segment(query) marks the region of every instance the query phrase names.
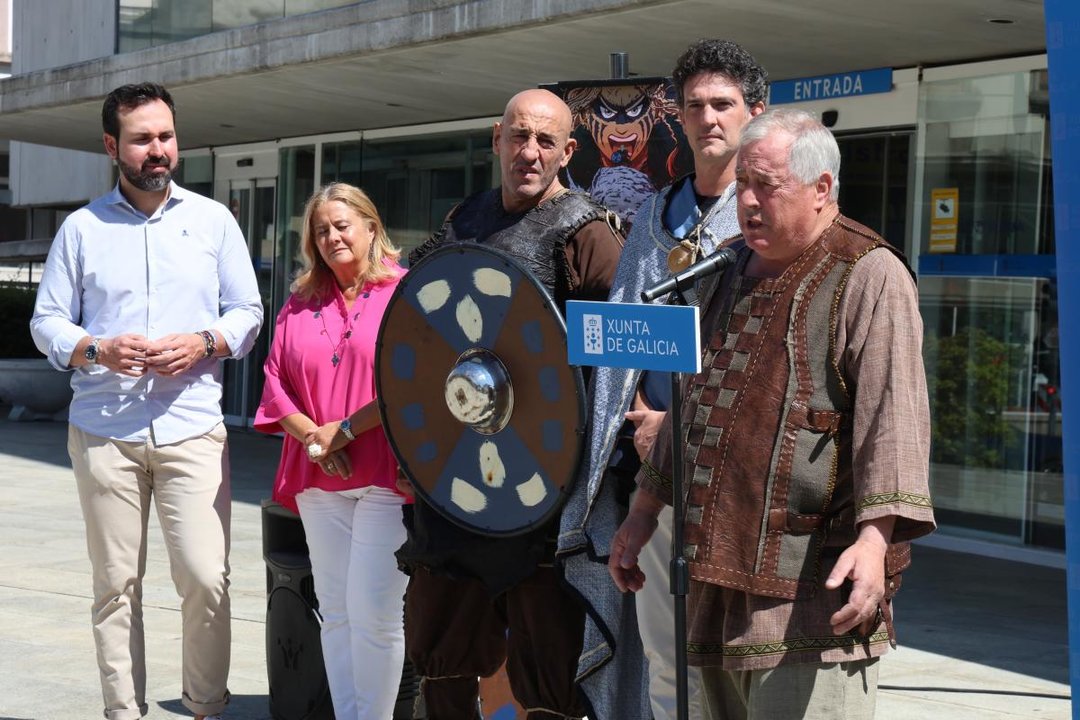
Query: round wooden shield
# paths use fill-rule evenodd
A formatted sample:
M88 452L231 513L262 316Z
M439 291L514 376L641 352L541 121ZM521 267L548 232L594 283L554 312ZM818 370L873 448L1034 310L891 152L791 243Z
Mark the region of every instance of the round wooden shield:
M503 253L475 243L459 243L439 248L412 267L400 282L386 309L376 345L376 389L384 431L417 495L459 526L483 535L510 536L538 528L556 515L571 490L583 451L586 419L585 394L580 368L568 365L565 322L542 284Z

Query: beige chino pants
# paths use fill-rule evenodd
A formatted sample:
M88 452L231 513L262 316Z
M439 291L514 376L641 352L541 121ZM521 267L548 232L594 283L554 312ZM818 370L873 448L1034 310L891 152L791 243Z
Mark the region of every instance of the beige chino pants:
M172 578L181 600L182 632L182 703L195 714L218 714L228 702L227 679L230 661L229 536L231 506L226 429L220 423L208 433L170 445L157 445L151 438L143 442L123 442L95 436L70 425L68 445L86 526L87 545L93 573L92 623L106 715L109 720L136 720L147 712L145 650L142 604L150 505L154 503L168 553Z
M639 553L638 562L646 578L645 586L636 594L636 608L639 630L648 664L650 699L654 720L676 720L677 714L675 623L675 599L670 590L670 565L672 554L673 510L672 506L664 506L657 519L658 524L652 536ZM688 702L688 716L692 719L704 718L701 668L690 666L687 670Z
M878 680L878 658L841 663L820 664L812 663L790 664L763 670L726 671L717 667L702 667L706 716L711 720L872 720L875 714Z

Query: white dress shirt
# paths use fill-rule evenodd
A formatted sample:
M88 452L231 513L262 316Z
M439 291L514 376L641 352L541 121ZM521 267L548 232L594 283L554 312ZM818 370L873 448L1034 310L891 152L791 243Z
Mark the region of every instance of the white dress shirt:
M86 336L109 338L128 333L142 334L152 341L168 334L217 330L228 344L232 358L240 358L252 348L264 313L248 247L232 214L223 205L173 184L167 201L149 218L130 204L117 187L67 217L51 247L38 292L31 330L35 343L57 369L68 371L75 346ZM143 441L152 430L155 443L168 444L201 435L221 421L221 367L217 359L203 359L183 374L169 377L150 372L139 378L119 374L97 364L76 368L71 382L74 392L68 420L89 434L127 441Z

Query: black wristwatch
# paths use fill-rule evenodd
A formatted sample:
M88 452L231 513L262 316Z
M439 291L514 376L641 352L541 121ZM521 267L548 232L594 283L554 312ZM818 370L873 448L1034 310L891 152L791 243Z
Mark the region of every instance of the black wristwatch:
M88 364L96 364L98 360L100 339L98 338L92 338L91 342L86 348L84 352L84 356Z

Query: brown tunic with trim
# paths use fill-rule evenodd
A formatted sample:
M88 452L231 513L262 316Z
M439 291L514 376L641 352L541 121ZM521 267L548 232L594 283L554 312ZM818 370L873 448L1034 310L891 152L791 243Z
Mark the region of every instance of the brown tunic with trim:
M850 585L828 592L823 584L841 551L853 542L859 522L895 515L889 574L903 568L908 540L931 532L935 525L928 491L929 413L921 351L922 327L914 282L904 262L877 234L840 215L779 278L753 278L743 274L752 252L736 239L739 261L724 273L702 310L703 372L687 381L683 418L685 446L686 548L691 574L688 617L689 661L691 665L719 665L733 670L766 668L789 662L840 662L882 655L890 645L884 625L867 635L834 636L828 618L846 603ZM670 429L665 427L637 480L644 488L671 503Z

